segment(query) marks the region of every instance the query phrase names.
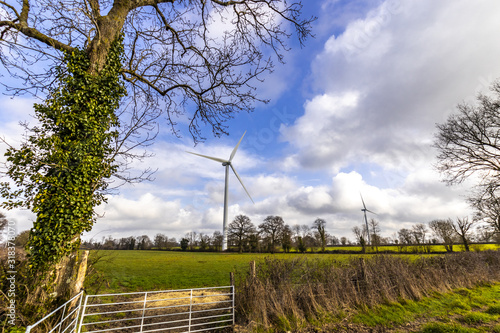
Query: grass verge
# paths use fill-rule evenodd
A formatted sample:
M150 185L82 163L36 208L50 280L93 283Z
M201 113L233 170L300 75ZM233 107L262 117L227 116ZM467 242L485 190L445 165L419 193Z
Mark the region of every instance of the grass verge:
M472 288L460 288L448 293L434 295L430 297L425 297L418 301L404 301L380 305L360 311L348 319L353 323L375 328L404 332L407 325L422 326L417 332L491 332L500 321L500 316L497 312L500 307L500 283L482 285Z

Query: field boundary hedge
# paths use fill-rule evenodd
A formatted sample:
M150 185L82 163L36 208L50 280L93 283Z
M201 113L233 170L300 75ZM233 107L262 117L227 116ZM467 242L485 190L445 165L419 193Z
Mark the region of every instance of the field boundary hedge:
M290 260L282 260L269 258L260 263L245 276L240 278L237 288L236 299L237 313L242 325L266 330L272 327L282 330L295 330L314 322L329 321L351 311L384 303L418 300L436 293L446 292L456 288L469 288L482 283L491 283L500 281L500 251L489 250L478 252L462 252L430 257L421 257L414 259L391 255L377 255L367 258L353 258L347 261L294 259Z

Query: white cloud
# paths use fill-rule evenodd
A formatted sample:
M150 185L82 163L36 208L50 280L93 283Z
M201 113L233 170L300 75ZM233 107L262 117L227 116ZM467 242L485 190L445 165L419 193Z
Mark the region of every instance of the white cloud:
M326 41L324 49L314 61L312 82L315 89L321 91L304 104L305 112L293 125L281 128L284 138L298 148L297 164L303 167L322 168L326 165L334 165L333 172L355 163L376 163L387 168L395 168L404 163L411 169L408 158L416 154L424 155L426 160L435 154L430 148L435 123L443 121L457 103L474 94L478 86L486 89L485 82L500 75L500 70L494 65L500 55L500 45L496 41L496 33L500 25L493 12L500 7L500 2L491 2L478 4L465 1L407 1L403 2L387 1L367 14L366 18L352 21L341 35L331 37Z
M287 164L298 170L305 168L317 170L329 170L333 178L331 195L337 216L352 221L356 218L353 212L362 208L358 192L362 192L369 208L379 213L381 222L394 230L406 223L425 222L435 218L463 216L471 212L465 201L466 187L449 188L440 183L440 177L432 167L436 153L431 146L436 123L443 122L461 100L472 101L477 91L485 91L492 80L500 75L500 70L495 65L500 55L500 45L496 40L496 32L500 27L500 23L493 13L500 9L500 3L492 1L479 4L466 1L391 1L386 1L365 16L350 22L342 33L328 38L322 51L313 62L311 84L316 93L304 105L305 113L292 124L281 128L282 136L297 150L288 157ZM340 172L340 170L360 170L356 172Z
M27 98L10 98L3 96L5 97L0 98L0 104L2 107L0 114L0 136L9 144L15 147L20 144L24 131L24 127L20 126L20 122L27 122L32 126L38 124L32 116L34 114L33 105L36 101L35 99ZM3 156L5 145L0 143L0 151Z
M109 197L107 204L99 206L97 210L98 214L102 216L95 225L92 231L85 235L84 238L88 239L98 234L102 236L111 235L116 238L120 237L137 236L145 234L152 236L159 232L166 234L170 237L177 237L184 234L187 226L197 229L202 226L202 217L200 213L196 211L190 210L186 207L182 207L180 200L165 201L151 193L145 193L137 199L131 199L121 195Z
M495 65L500 57L500 45L496 40L500 26L496 13L500 8L497 1L472 2L464 0L445 1L408 0L379 2L380 6L367 11L372 1L349 1L348 12L335 16L336 11L323 10L319 20L324 46L312 63L309 98L303 105L303 115L295 120L286 110L274 114L267 127L261 125L261 131L245 138L234 160L234 165L256 203L252 204L234 175L230 179L230 219L239 214L247 214L257 226L268 215L281 215L288 224L310 224L318 217L326 218L328 230L338 236L352 237L350 228L363 222L361 192L369 209L377 213L383 235L387 236L404 227L434 219L469 215L470 211L463 197L468 186L447 188L432 168L435 152L431 147L436 123L444 120L461 100L470 100L500 74L500 69ZM117 237L145 234L152 236L158 231L178 238L190 230L209 233L222 228L224 169L219 163L185 153L191 151L205 155L228 158L239 136L217 143L201 144L194 148L190 144L180 140L174 143L161 141L150 147L156 156L142 163L134 162L133 167L139 170L148 165L158 169L155 182L123 187L121 195L111 197L108 205L101 209L105 214L88 236L112 234ZM19 119L14 110L28 108L16 102L11 119L1 124L2 134L17 137L12 121ZM268 143L276 141L278 130L287 146L285 151L266 153ZM279 95L288 80L282 79L281 85L268 81L271 95ZM324 8L331 9L341 2L331 0L324 2ZM287 78L293 70L286 69L278 78ZM320 178L318 182L303 181L307 178ZM336 35L324 36L335 27ZM275 158L263 159L266 154Z

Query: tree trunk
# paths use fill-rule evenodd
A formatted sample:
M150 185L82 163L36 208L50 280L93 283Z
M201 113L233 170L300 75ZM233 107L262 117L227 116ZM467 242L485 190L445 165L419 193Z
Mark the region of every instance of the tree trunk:
M110 49L111 45L122 29L127 15L130 9L130 4L128 0L114 1L113 6L107 16L99 16L97 20L98 32L93 39L87 50L90 60L90 73L97 74L104 66L106 62L106 58Z
M42 281L39 281L34 291L27 300L28 303L35 304L48 304L52 303L59 304L64 302L81 291L85 278L87 270L89 251L85 251L79 252L77 251L64 257Z
M468 241L464 235L462 238L462 239L465 249L465 251L469 252L470 250L469 244Z

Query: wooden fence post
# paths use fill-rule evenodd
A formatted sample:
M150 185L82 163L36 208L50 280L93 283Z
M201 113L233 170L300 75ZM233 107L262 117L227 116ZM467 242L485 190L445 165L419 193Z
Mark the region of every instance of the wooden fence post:
M255 261L251 261L250 264L250 269L251 277L254 278L256 277L256 265Z
M366 268L365 259L363 258L359 258L360 262L361 274L363 280L365 281L366 279Z

